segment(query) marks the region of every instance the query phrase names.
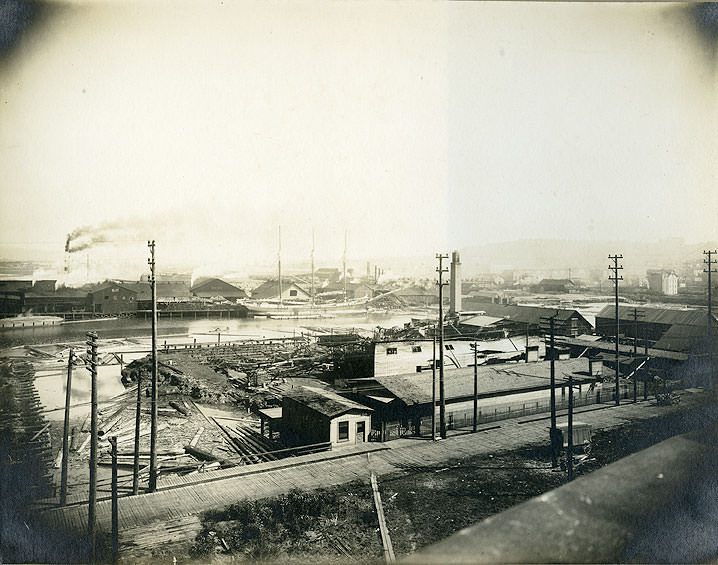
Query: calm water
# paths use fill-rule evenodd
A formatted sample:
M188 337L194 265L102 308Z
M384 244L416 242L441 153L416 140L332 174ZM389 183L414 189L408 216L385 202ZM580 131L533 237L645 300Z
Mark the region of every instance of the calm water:
M188 338L192 335L198 336L198 341L203 341L199 336L205 333L212 334L206 341L217 341L217 329L228 338L236 339L266 337L286 337L300 334L310 327L359 328L367 330L374 329L378 326L391 327L410 321L410 315L397 315L372 314L365 316L358 316L317 319L307 319L281 320L248 318L244 319L201 319L197 320L161 319L158 324L158 336L182 335ZM113 320L65 324L57 326L11 329L0 329L0 349L16 346L84 341L86 332L93 331L97 333L100 340L130 337L151 337L151 321L139 319L118 319Z
M195 338L198 343L216 343L219 335L222 342L244 339L299 336L309 328L330 327L342 331L352 328L372 330L378 327L391 327L403 324L411 319L409 315L390 315L373 314L366 316L309 320L236 319L172 320L160 320L158 327L159 344L191 343ZM151 320L119 319L99 322L77 323L58 326L0 330L0 349L18 346L50 344L56 343L81 345L80 352L85 352L85 332L94 330L98 335L99 354L110 352L122 353L125 363L145 356L151 345ZM36 377L35 384L48 419L61 420L64 416L63 410L65 399L68 348L57 352L56 359L36 362ZM98 398L101 403L125 391L120 379L120 365L98 366ZM84 368L76 367L73 373L71 402L72 406L90 401L90 373ZM90 411L88 406L72 407L72 417L83 417Z

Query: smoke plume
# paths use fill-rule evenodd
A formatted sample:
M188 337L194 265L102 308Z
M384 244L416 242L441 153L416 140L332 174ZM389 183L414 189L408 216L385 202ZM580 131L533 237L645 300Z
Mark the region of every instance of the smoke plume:
M65 246L65 252L72 253L87 249L97 244L118 241L126 241L131 238L137 238L136 234L132 233L134 226L126 222L110 222L94 226L83 226L77 228L67 235Z

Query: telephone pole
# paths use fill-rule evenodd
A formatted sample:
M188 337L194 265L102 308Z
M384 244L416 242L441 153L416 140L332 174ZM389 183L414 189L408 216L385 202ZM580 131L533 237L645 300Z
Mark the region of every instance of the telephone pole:
M152 373L151 400L151 423L149 485L149 492L155 492L157 484L157 408L158 386L157 340L157 313L156 290L155 265L155 240L148 241L148 246L150 250L150 258L147 260L150 267L150 278L152 305Z
M69 444L68 440L70 420L71 389L73 365L73 348L70 347L68 360L64 420L63 433L62 456L61 481L60 496L60 505L63 506L66 504L66 499L68 483L68 472Z
M432 415L431 419L432 423L432 440L436 441L437 437L436 436L436 364L437 366L436 357L436 328L434 328L433 337L433 346L432 369Z
M474 351L474 377L473 414L473 432L477 432L478 410L478 346L478 342L474 342L472 346Z
M440 438L445 439L447 435L445 416L444 370L444 336L443 303L443 287L449 283L443 282L443 274L449 271L443 267L443 260L448 258L448 254L436 254L436 258L439 262L439 266L436 270L438 274L439 298L439 384L440 409L439 411L440 421Z
M346 303L347 299L347 269L346 265L347 251L347 230L345 230L344 244L343 263L343 302Z
M567 451L567 467L568 481L573 480L573 378L572 373L568 373L568 380L569 396L568 401L569 405L568 410L568 429L567 431L568 435L567 442L568 440Z
M314 228L312 228L312 238L311 261L311 302L312 308L315 304L315 279L314 281L315 273L315 235Z
M614 282L615 288L615 360L616 364L615 391L615 405L620 405L619 392L620 358L619 357L619 298L618 294L619 282L623 277L619 275L619 271L623 269L623 266L618 264L618 260L623 258L623 256L615 254L616 255L609 255L608 258L613 261L613 265L609 265L609 270L613 271L613 276L609 276L609 280Z
M558 431L556 425L556 409L555 386L555 343L554 339L555 335L555 321L556 313L552 316L540 319L544 323L548 321L548 329L550 333L550 346L546 353L550 350L550 420L551 423L550 430L551 455L552 459L552 468L558 467L558 453L559 449L558 440Z
M638 362L637 346L638 338L638 319L644 317L644 313L640 311L640 314L635 306L633 309L634 321L633 354L634 365L633 376L633 402L637 403L637 392ZM645 382L644 387L645 389Z
M649 345L648 336L648 332L647 328L644 328L644 354L646 361L643 371L644 375L643 381L644 383L644 401L647 401L647 382L648 384L647 376L649 375L648 370L648 355L649 351L648 343Z
M282 297L283 288L282 290L281 264L281 225L279 225L278 228L278 282L279 300L279 304L280 308L283 304Z
M112 550L112 563L116 565L118 558L119 548L118 537L118 480L117 457L117 440L116 435L108 438L111 445L112 473L111 484L111 506Z
M714 368L713 355L712 302L712 290L711 273L718 272L717 270L713 268L713 265L718 263L718 260L711 258L718 253L718 251L714 250L704 251L702 253L708 257L703 261L706 266L704 270L708 275L708 293L707 297L708 303L708 332L709 362L710 370L709 387L712 391L714 387Z
M89 359L89 368L91 375L91 415L90 448L89 489L88 512L88 533L90 548L89 563L96 563L96 499L97 477L97 446L98 440L97 417L97 334L92 332L87 332L86 336L89 340L85 342L89 348L87 352Z
M136 409L135 425L134 446L133 473L132 493L134 495L138 494L139 486L139 462L140 440L141 408L142 379L141 370L137 370L137 386Z

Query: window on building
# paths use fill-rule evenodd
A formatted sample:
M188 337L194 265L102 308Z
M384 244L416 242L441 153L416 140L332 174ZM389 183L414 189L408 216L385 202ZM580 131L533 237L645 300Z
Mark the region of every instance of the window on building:
M104 298L105 300L109 300L109 296L107 295L105 295Z
M342 421L338 423L338 441L348 441L349 437L349 421Z
M391 348L387 348L387 355L392 355L397 354L397 348L395 347L389 347Z
M445 344L445 349L448 350L454 350L454 346L451 344Z
M422 351L422 350L421 346L413 346L412 348L412 352L417 353Z
M297 290L293 289L292 288L289 292L289 296L294 297L298 296L297 295Z

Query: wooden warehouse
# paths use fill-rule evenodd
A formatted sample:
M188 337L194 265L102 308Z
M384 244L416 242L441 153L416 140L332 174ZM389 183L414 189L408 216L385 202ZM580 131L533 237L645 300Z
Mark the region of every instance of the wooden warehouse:
M89 293L92 312L100 314L118 314L130 312L136 312L137 308L136 292L122 285L115 283L109 283Z
M243 299L247 297L246 293L241 289L230 284L218 278L211 278L209 279L203 279L197 282L191 289L192 295L202 298L208 298L221 297L227 300Z
M307 386L302 386L282 398L281 423L284 443L288 445L307 445L330 442L333 446L349 445L366 441L370 430L372 409L356 402L343 397L333 391Z
M507 305L471 300L464 300L464 310L483 312L486 316L502 318L504 322L504 326L511 335L530 333L545 333L546 317L555 315L555 334L573 337L584 334L589 334L593 332L593 328L590 322L575 309L565 309L519 305Z
M421 435L421 429L430 429L432 398L432 371L382 376L363 379L351 379L348 383L352 388L357 399L374 409L372 417L372 428L382 441L398 438L407 433ZM550 389L550 362L510 363L478 366L478 399L500 399L509 403L512 396ZM473 402L474 394L474 368L470 367L453 370L445 376L446 419L454 420L453 414L464 414ZM561 390L567 383L567 374L572 373L575 385L590 384L600 380L601 366L583 358L555 362L555 377L557 389Z

